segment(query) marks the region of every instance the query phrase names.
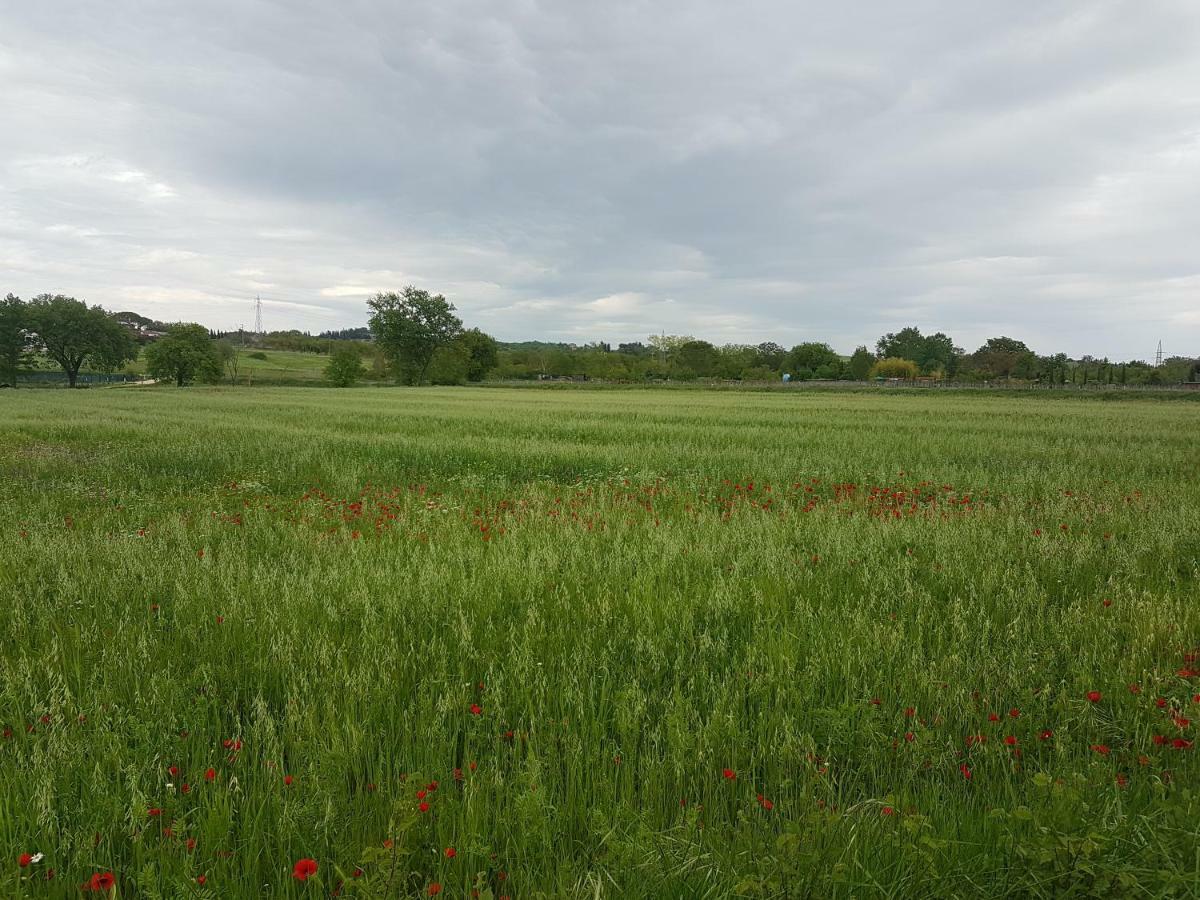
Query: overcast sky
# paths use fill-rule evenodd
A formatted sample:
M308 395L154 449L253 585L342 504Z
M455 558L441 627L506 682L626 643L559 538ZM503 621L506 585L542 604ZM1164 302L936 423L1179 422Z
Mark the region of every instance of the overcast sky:
M194 320L219 329L253 324L253 297L262 296L265 327L319 330L365 324L367 295L411 283L448 295L466 321L504 339L631 340L662 331L727 342L826 340L843 353L908 324L946 332L969 351L996 333L1022 338L1036 351L1150 359L1160 338L1167 354L1200 355L1200 2L1193 0L746 2L719 0L574 3L353 0L243 0L146 3L140 0L0 0L0 292L58 292L165 320Z

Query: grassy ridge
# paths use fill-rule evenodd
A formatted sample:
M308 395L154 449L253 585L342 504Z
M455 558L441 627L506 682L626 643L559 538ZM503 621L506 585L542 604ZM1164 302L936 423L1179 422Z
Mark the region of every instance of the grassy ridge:
M752 394L437 389L349 391L123 390L0 395L0 589L13 599L0 658L0 720L13 732L0 745L0 844L47 859L4 871L6 893L70 897L93 873L111 872L128 895L291 896L413 894L540 896L1022 896L1182 894L1197 891L1194 725L1192 654L1200 642L1200 493L1193 404L1053 402L1008 397L822 393ZM316 859L319 873L303 884L289 874L299 858Z

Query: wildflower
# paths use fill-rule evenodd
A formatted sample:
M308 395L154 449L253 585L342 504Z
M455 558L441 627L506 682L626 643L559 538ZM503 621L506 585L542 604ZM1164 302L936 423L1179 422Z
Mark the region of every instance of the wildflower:
M906 742L911 742L916 738L913 732L909 731L904 734L904 738Z
M216 774L215 769L210 767L206 770L204 776L207 782L212 782L216 779Z
M990 712L988 716L988 722L997 722L1001 719L998 714L994 712Z
M964 779L969 780L972 778L972 770L965 764L960 765L960 771Z
M1101 744L1094 744L1089 748L1093 751L1105 756L1109 755L1110 749L1107 745Z
M1158 697L1155 702L1157 708L1161 709L1166 708L1167 704L1167 700L1163 697Z
M434 896L442 892L442 885L437 882L432 882L428 887L427 892L429 896Z
M904 715L906 718L910 718L914 716L916 711L915 708L910 706L904 709Z
M426 801L422 801L418 806L419 811L423 813L428 812L430 808L430 804Z
M217 615L215 620L217 625L223 624L225 620L224 616L220 615Z
M384 849L391 849L394 847L394 843L393 839L389 838L384 840L382 845Z
M1130 683L1128 687L1129 692L1134 695L1140 694L1141 690L1141 686L1135 683Z
M173 765L168 768L168 773L173 777L177 777L180 771L178 767Z
M293 782L293 776L289 774L284 776L283 781L286 786L291 786Z
M20 868L25 868L27 867L33 862L33 855L28 853L24 853L19 856L18 863Z
M478 716L482 714L483 710L481 706L477 703L470 706L470 711L473 715Z
M1044 741L1050 739L1053 735L1053 731L1049 729L1046 729L1039 733L1039 738Z
M1172 742L1172 747L1175 749L1189 749L1193 746L1193 742L1182 738L1175 738Z
M115 886L115 878L111 872L105 872L103 873L94 873L89 881L83 885L83 890L95 892L108 892Z
M194 851L197 842L195 838L188 838L185 844L187 851L190 852Z
M1166 737L1163 735L1154 735L1152 739L1154 744L1159 746L1164 745L1166 741Z
M1112 604L1112 600L1107 598L1102 601L1102 605L1106 608L1110 607Z
M1127 786L1129 780L1127 776L1123 773L1119 773L1116 777L1116 782L1118 786L1123 788Z
M419 789L416 793L416 797L418 800L422 800L426 798L428 792L424 789Z
M202 874L197 876L196 880L198 884L202 886L206 884L207 880L206 875Z
M1009 714L1010 718L1016 719L1020 716L1020 712L1018 708L1013 708L1009 710Z
M315 875L318 869L318 865L316 861L310 858L302 858L295 863L292 874L294 879L301 882L307 881L309 877Z
M190 793L191 787L189 783L183 783L180 788L182 794L186 794Z
M161 808L154 807L147 810L147 815L151 817L156 817L160 816L162 812Z
M1089 701L1093 703L1099 702L1102 698L1102 694L1100 691L1092 690L1087 693L1086 696Z
M356 879L361 878L364 873L363 869L360 867L356 867L352 873L352 877Z
M1009 746L1016 746L1018 743L1018 738L1014 735L1009 735L1004 738L1004 743Z
M735 780L737 776L735 771L729 768L725 768L722 773L725 780Z
M444 852L445 857L448 859L453 859L457 854L457 850L453 847L447 847Z
M894 815L895 809L891 806L883 806L880 813L884 816L890 816Z

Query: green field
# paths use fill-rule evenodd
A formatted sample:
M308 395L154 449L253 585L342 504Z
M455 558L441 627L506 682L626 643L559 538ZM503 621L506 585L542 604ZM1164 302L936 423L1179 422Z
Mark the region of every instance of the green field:
M133 389L0 393L0 589L8 600L0 654L0 896L77 896L81 884L110 872L120 897L464 897L997 897L1174 897L1200 894L1200 766L1192 743L1200 710L1200 403L985 394L459 389ZM302 858L318 865L306 882L292 876Z

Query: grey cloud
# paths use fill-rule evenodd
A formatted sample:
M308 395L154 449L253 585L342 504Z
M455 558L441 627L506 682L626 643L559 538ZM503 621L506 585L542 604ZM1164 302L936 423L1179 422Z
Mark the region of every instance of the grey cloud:
M524 0L328 4L274 0L157 4L62 1L0 9L0 288L19 292L66 291L96 302L228 328L248 320L251 298L263 294L269 326L315 329L362 323L369 293L413 281L447 293L469 320L504 338L629 340L662 329L725 341L826 339L843 351L907 323L947 331L967 348L1000 331L1024 338L1038 350L1145 357L1161 337L1171 352L1200 353L1195 237L1200 230L1200 9L1187 0L997 4L986 0L828 3L617 2L555 5Z

